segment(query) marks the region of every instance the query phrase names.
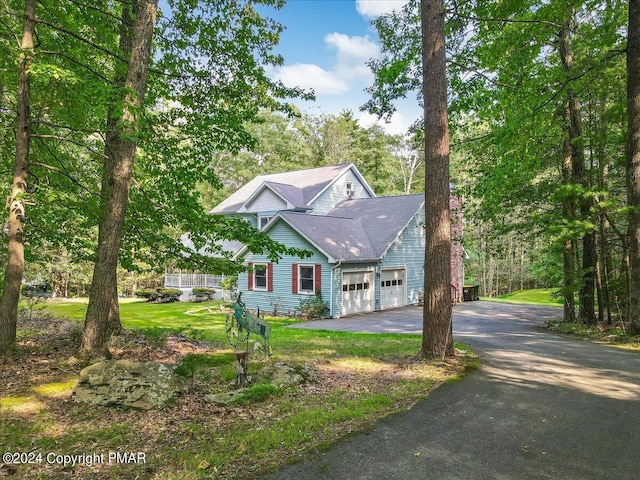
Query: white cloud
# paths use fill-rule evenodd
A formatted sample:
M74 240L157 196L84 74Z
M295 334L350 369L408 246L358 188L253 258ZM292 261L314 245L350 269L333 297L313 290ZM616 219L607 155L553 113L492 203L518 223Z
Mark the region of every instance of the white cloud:
M375 124L379 125L388 133L394 135L405 135L412 122L408 122L399 112L394 113L388 123L383 120L379 120L376 115L373 115L366 112L361 112L358 121L361 126L365 128Z
M379 46L368 37L354 36L351 37L341 33L334 32L325 36L324 41L328 47L336 50L336 60L334 72L338 77L350 82L357 80L365 80L369 83L372 79L372 74L366 62L378 56L380 52Z
M297 86L307 90L313 89L316 95L339 95L349 92L355 84L359 89L363 83L368 84L372 82L372 74L365 62L379 54L379 46L368 37L354 36L335 32L325 36L324 41L327 48L335 51L335 59L331 69L327 70L315 64L297 64L274 68L269 68L267 72L271 78L280 79L288 88Z
M367 18L374 19L383 14L389 13L393 10L400 10L409 0L356 0L356 9L360 15Z
M316 95L333 95L345 93L349 90L349 86L347 82L339 77L333 72L325 70L319 66L314 64L295 64L293 65L278 67L268 72L271 78L280 79L286 87L299 87L308 90L312 89Z
M361 60L366 60L379 54L379 46L367 37L355 36L351 37L345 34L335 32L324 36L325 43L331 47L337 49L339 57L346 59Z

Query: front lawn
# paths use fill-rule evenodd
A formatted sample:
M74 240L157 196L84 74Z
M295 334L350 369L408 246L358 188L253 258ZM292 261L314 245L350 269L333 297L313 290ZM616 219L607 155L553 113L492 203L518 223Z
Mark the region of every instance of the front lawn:
M528 290L522 290L502 295L498 297L481 297L482 300L504 303L549 306L563 306L563 301L562 297L558 297L556 293L559 289L532 289Z
M144 463L118 463L96 462L92 465L65 465L44 460L37 464L2 466L14 478L152 478L156 479L251 478L300 458L305 452L331 443L352 432L365 429L381 417L410 407L442 382L462 374L466 368L476 365L470 355L460 351L458 358L445 362L414 361L422 340L419 335L379 335L287 328L294 319L271 318L273 356L263 363L252 360L248 368L252 374L266 363L283 362L314 367L319 381L299 387L281 389L268 385L258 388L242 404L220 408L203 400L206 393L229 389L229 383L235 376L233 357L224 332L225 315L218 302L161 304L139 302L121 303L121 317L128 334L114 339L111 348L117 358L160 361L184 365L195 359L189 381L194 387L162 410L147 412L115 408L100 408L68 401L81 366L67 362L76 349L86 305L78 302L49 302L35 306L33 319L20 321L18 352L0 369L0 443L5 451L65 455L97 455L110 452L143 453Z

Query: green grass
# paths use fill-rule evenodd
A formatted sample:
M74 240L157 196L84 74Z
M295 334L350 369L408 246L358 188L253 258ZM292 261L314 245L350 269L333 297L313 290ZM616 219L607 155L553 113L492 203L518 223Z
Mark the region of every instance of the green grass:
M194 392L159 412L143 412L94 407L65 401L58 395L71 387L67 378L42 380L27 392L0 399L0 443L12 451L55 450L62 453L117 451L141 451L147 454L147 465L114 465L100 470L101 478L156 478L160 479L245 478L277 468L298 458L309 450L325 446L354 431L362 430L383 416L405 409L428 394L436 385L458 375L464 367L477 368L471 354L452 363L414 361L421 344L421 335L370 334L287 328L297 320L285 318L266 318L272 325L271 344L274 354L268 362L283 362L314 367L320 372L320 381L307 387L283 388L267 383L254 383L235 407L224 409L201 402L203 394L227 389L235 376L234 360L224 332L225 313L220 311L219 304L215 301L202 303L151 304L144 302L122 303L120 311L123 325L159 339L168 332L179 332L198 339L211 341L211 351L204 354L184 353L178 369L187 380L201 389L199 398ZM55 317L82 322L87 305L79 302L48 302L35 307ZM52 466L39 470L22 465L14 478L58 478L63 470ZM249 360L249 372L252 376L263 364ZM84 466L74 474L89 473Z
M532 305L551 306L562 306L563 302L562 298L558 298L555 294L558 289L533 289L518 291L496 297L481 297L482 300L505 303L520 304Z
M631 335L622 329L619 324L606 327L599 325L587 325L576 322L548 321L545 325L546 329L556 332L580 337L597 343L601 343L638 353L640 353L640 337Z

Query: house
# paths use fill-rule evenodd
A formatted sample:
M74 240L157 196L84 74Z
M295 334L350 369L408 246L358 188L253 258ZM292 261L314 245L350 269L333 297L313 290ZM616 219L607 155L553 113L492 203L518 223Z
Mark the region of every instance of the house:
M304 259L286 256L277 263L272 263L263 255L252 254L242 247L234 255L243 259L250 269L238 276L238 289L243 292L242 298L248 308L270 311L276 303L280 312L294 311L304 300L320 294L327 305L327 316L336 317L417 303L422 296L425 239L424 232L424 198L423 194L377 197L353 163L258 176L214 208L210 213L237 216L245 219L280 243L309 251L311 256ZM461 247L457 243L452 250L457 258L451 260L455 270L452 276L452 292L457 297L462 294Z

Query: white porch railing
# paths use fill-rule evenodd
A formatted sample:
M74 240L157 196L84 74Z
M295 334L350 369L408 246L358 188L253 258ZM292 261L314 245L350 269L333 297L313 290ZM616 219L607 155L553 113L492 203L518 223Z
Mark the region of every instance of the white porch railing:
M183 273L165 273L165 287L182 288L205 287L216 288L220 288L221 283L225 277L221 276L205 274Z

